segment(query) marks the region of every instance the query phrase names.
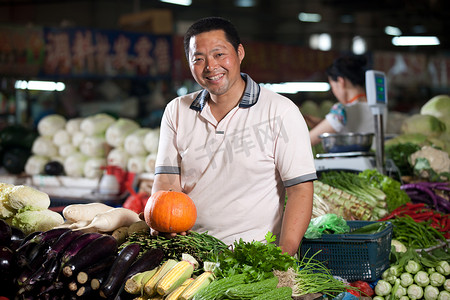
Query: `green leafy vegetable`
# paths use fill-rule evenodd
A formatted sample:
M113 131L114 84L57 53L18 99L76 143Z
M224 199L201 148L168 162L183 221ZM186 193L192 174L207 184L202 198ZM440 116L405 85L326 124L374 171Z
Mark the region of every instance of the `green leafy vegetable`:
M249 277L256 281L262 280L271 276L273 270L287 271L289 267L296 269L296 259L288 254L282 252L281 248L275 244L276 236L269 232L265 236L267 243L265 243L258 241L246 242L241 239L233 243L233 249L226 249L217 255L217 261L220 266L216 268L215 272L218 277L226 277L241 273L249 274Z
M401 183L398 181L388 176L382 174L374 169L367 169L362 172L358 174L358 176L365 179L372 186L376 188L380 189L386 194L386 198L387 208L390 213L392 211L398 207L411 201L409 197L405 191L401 189Z
M409 176L413 175L413 171L412 167L409 163L408 159L411 154L419 150L420 150L420 146L413 143L407 142L405 143L401 143L389 145L386 146L385 149L386 158L390 158L398 168L402 176Z

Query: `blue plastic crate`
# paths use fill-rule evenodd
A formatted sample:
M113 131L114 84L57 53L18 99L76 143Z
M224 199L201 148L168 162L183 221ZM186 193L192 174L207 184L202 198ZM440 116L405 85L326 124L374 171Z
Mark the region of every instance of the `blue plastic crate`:
M392 229L392 224L389 221L387 228L380 232L373 234L324 234L320 239L303 239L299 251L300 257L310 257L314 255L314 259L323 263L330 271L332 275L338 276L351 282L356 280L373 281L379 278L384 271L389 267L389 254L391 249ZM347 221L351 231L369 224L376 223L373 221ZM320 253L316 254L320 249Z

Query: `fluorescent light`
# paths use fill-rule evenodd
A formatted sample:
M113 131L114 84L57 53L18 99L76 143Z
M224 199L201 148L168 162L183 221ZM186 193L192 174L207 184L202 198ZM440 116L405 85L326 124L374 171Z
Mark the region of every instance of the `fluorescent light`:
M284 82L286 83L272 84L261 84L261 86L278 93L295 94L298 92L325 92L330 90L330 86L329 83L323 82Z
M236 0L234 1L235 5L235 6L240 7L254 7L256 5L255 0Z
M61 82L41 81L28 81L17 80L15 84L15 88L18 89L38 90L47 91L63 91L65 88L65 84Z
M402 34L401 30L397 27L391 26L386 26L384 30L387 35L398 36L400 36Z
M331 42L331 37L330 35L326 33L321 33L323 34L313 34L311 35L309 40L309 44L312 49L318 49L323 51L327 51L331 49L332 41Z
M364 54L366 51L366 43L365 39L359 36L355 36L353 39L352 44L352 50L354 54L359 55Z
M321 15L316 13L308 13L302 12L298 14L298 19L303 22L320 22L321 20Z
M160 2L168 3L173 4L185 6L190 6L192 4L192 0L160 0Z
M399 37L394 37L392 40L392 44L396 46L423 46L436 45L440 45L440 43L439 39L435 36L397 36Z

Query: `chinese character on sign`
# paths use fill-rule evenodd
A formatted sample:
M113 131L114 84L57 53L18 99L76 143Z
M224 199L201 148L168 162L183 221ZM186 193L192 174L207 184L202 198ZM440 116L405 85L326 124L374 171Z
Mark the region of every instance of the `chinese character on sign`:
M138 75L154 75L155 71L153 70L154 62L153 58L150 56L150 52L153 46L152 43L148 37L143 36L137 41L134 47L137 56L135 60L136 71Z
M123 35L120 35L114 43L113 50L114 48L115 54L113 57L113 68L120 73L124 73L126 74L132 71L132 65L129 60L128 53L131 44L130 39Z
M75 34L72 50L73 52L72 63L73 67L72 72L75 73L82 73L86 72L92 73L94 70L94 54L95 48L93 44L91 31L87 30L83 35L82 31L78 30Z
M170 70L170 65L171 60L170 53L170 48L167 39L166 39L161 38L156 41L155 51L154 49L154 55L156 59L157 68L158 70L158 74L168 74Z
M71 70L71 60L70 43L69 36L68 32L63 32L59 33L49 32L47 35L47 42L46 49L47 53L44 68L45 72L49 74L69 74Z

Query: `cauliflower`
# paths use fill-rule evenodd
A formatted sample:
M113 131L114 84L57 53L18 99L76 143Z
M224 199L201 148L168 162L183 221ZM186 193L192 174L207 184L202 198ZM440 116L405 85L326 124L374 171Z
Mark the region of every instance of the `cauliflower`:
M12 225L17 227L27 234L37 231L46 231L54 228L63 224L64 223L64 219L61 214L48 209L42 210L31 210L19 211L12 219Z
M422 178L428 178L432 181L437 180L450 180L450 160L449 155L447 152L439 150L430 146L423 146L419 151L415 152L410 156L409 161L414 170L415 174Z

